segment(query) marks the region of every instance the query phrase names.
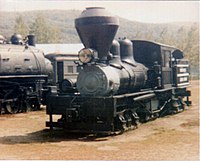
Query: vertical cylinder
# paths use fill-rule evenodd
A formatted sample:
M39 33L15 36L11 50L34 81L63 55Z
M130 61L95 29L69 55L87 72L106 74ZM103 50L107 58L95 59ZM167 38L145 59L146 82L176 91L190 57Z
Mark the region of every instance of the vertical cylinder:
M132 42L128 39L124 38L119 40L120 46L120 54L122 62L125 62L129 64L134 66L136 65L133 55L133 47Z
M120 56L120 45L118 41L117 40L113 40L112 45L110 49L110 53L113 55L112 61L111 59L110 64L115 66L120 67L122 66L122 64Z

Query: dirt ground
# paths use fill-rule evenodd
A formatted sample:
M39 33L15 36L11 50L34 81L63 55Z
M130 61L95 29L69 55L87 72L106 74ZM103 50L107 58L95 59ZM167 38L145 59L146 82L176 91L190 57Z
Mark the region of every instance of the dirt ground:
M25 113L13 115L4 115L0 116L0 159L29 160L77 160L199 160L199 85L199 81L193 81L191 89L192 91L192 97L193 105L183 112L176 115L169 116L162 118L140 125L138 129L127 132L121 135L101 137L97 138L80 134L70 134L57 130L52 132L47 128L45 127L45 123L48 119L44 109L41 111Z

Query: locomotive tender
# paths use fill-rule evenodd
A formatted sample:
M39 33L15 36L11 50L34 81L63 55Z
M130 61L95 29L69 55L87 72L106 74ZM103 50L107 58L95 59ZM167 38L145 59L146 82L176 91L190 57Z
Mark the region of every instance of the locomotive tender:
M76 84L78 92L59 93L53 87L47 99L47 113L49 116L49 120L45 125L50 128L57 127L62 127L69 131L78 132L101 133L107 133L122 132L128 129L132 129L137 127L139 121L144 122L169 114L177 113L184 110L184 105L190 105L191 101L189 101L190 91L186 90L189 85L189 62L184 57L182 51L173 47L149 41L135 40L129 40L125 38L117 40L113 40L119 26L119 20L108 13L104 8L98 7L92 7L85 10L75 21L75 26L81 40L85 47L79 53L79 72ZM61 115L61 118L54 122L53 115Z
M44 57L44 53L40 50L34 47L35 43L34 36L29 34L28 39L28 44L24 43L22 36L18 34L14 34L11 38L11 44L7 44L2 39L0 46L0 113L14 113L27 111L29 109L35 110L39 109L41 104L43 100L43 94L44 86L47 85L49 73L53 72L52 66L50 61Z

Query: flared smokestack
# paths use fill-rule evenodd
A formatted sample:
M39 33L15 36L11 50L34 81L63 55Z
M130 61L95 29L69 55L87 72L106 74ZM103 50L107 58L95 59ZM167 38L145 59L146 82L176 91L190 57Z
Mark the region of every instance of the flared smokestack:
M107 12L104 8L100 7L92 7L90 8L86 8L82 13L76 20L75 18L75 26L81 40L85 47L86 48L90 48L95 49L98 53L98 58L102 61L107 60L107 56L113 40L118 29L119 25L119 21L117 17L114 17Z

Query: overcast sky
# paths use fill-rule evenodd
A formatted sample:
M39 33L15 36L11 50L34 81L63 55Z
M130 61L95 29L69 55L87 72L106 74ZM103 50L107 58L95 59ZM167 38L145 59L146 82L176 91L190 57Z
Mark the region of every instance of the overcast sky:
M65 10L72 9L83 10L87 7L92 7L96 6L100 7L104 7L112 13L121 17L131 20L143 22L158 23L173 22L177 22L199 21L199 1L93 1L76 1L54 0L0 0L0 11L22 11L37 10L58 9Z

